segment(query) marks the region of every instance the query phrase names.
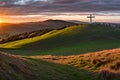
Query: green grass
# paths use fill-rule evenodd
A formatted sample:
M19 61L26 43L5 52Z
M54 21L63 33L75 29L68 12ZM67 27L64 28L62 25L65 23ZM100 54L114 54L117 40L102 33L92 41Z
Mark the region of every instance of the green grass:
M66 65L54 63L45 61L38 59L29 59L27 62L28 65L31 70L32 70L33 74L36 74L36 78L37 76L38 80L42 80L40 79L45 80L96 80L97 76L98 75L92 72L87 71L78 69L77 68Z
M1 50L7 52L14 53L14 54L30 56L33 55L44 55L48 54L57 55L67 55L78 54L83 53L90 52L107 49L119 48L120 46L120 38L119 33L120 35L120 29L114 28L114 27L99 25L95 25L96 24L92 25L85 25L73 26L65 28L61 30L54 30L45 34L44 35L32 38L25 39L16 41L10 42L3 44L0 45Z
M68 61L71 60L69 56L71 55L80 54L88 52L92 52L99 51L106 49L120 48L120 29L108 26L93 24L95 25L85 25L73 26L69 27L59 30L54 30L47 33L41 36L19 40L2 44L0 44L0 51L8 52L14 54L20 55L27 56L25 60L26 60L26 64L38 80L97 80L97 78L98 74L96 74L88 69L84 68L87 70L81 70L81 68L84 69L80 66L86 65L84 66L92 67L93 69L94 65L92 64L90 64L93 59L95 60L98 59L99 55L98 53L98 55L95 59L87 56L87 58L83 56L84 60L81 60L84 62L80 62L80 59L82 58L76 57L70 57L72 58L73 58L71 64L69 63L65 65L63 62L54 63L54 58L53 59L51 62L42 60L43 59L31 58L29 56L39 57L39 55L63 55L69 55L68 58L68 59L63 57L64 60L67 59ZM107 58L107 56L105 57L103 56L100 60L104 60L102 58ZM56 61L62 58L58 58L55 61ZM89 64L87 61L91 61L90 62ZM109 61L109 56L108 59ZM94 57L94 53L93 56ZM73 61L73 65L72 63Z

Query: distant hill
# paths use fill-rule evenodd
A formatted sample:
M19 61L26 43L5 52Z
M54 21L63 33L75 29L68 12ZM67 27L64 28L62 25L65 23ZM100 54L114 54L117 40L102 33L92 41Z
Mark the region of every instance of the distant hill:
M3 38L5 38L9 36L23 33L28 32L39 30L46 29L55 29L60 28L66 26L70 26L77 25L77 23L70 22L59 20L45 20L47 21L39 22L33 22L27 23L13 24L5 23L1 24L0 29L0 36Z
M68 20L68 22L74 22L72 23L83 24L88 22L84 22L76 20Z

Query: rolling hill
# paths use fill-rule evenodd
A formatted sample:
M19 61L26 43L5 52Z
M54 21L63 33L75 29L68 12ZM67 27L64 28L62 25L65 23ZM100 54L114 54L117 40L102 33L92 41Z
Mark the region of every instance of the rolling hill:
M67 27L65 27L61 29L55 29L48 32L39 36L36 36L31 38L27 38L23 39L0 44L0 50L2 51L12 53L10 54L0 52L0 78L3 80L9 79L14 80L18 80L33 79L33 78L37 80L119 80L120 72L120 35L119 37L120 31L120 26L116 27L107 25L99 24L94 24L90 25L86 24L85 24L80 25ZM13 73L11 74L16 76L9 77L11 72ZM18 54L16 55L10 55L12 54ZM3 77L4 74L7 77Z
M116 48L118 49L106 50L100 51L92 53L92 52L87 53L78 55L64 56L54 56L50 55L44 56L32 56L28 57L36 60L40 60L41 59L45 61L54 62L54 63L66 65L73 66L76 68L81 70L81 69L92 72L96 72L97 73L92 73L91 76L94 76L94 79L91 78L87 79L87 78L83 80L118 80L120 79L119 75L120 77L120 48ZM79 80L79 78L75 79L78 80ZM89 76L87 75L86 75L87 77Z
M77 54L89 52L98 51L102 50L107 49L119 48L120 46L120 35L119 37L120 31L120 27L116 27L99 24L87 25L89 24L83 24L83 25L67 27L63 29L57 30L53 30L40 36L35 37L31 38L28 38L20 40L10 42L3 44L0 45L1 50L16 54L21 55L44 55L48 54L57 55L66 55Z
M54 56L50 55L42 56L36 55L38 56L19 56L8 54L9 53L0 52L0 80L34 80L32 79L37 80L75 80L118 80L120 79L119 75L120 77L119 71L120 73L120 48L116 49L110 50L106 50L92 53L87 53L78 55L64 56Z
M95 72L89 72L85 70L81 70L73 67L71 66L59 64L52 62L45 61L41 59L36 59L29 57L18 56L9 54L8 53L0 52L0 80L62 80L60 79L65 80L95 80L97 78L96 74L93 73ZM89 76L90 75L92 76Z
M41 22L37 22L23 23L14 24L8 23L4 23L0 24L0 37L5 38L9 36L10 36L23 33L28 32L39 30L48 29L54 29L61 28L65 26L68 26L77 25L77 23L67 22L69 21L55 20L48 20Z

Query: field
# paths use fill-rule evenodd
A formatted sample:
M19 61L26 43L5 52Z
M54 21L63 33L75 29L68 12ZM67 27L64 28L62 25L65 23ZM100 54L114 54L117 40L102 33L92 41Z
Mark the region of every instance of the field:
M34 38L29 38L21 40L10 42L3 44L0 45L0 50L5 51L16 54L21 55L31 56L32 55L50 55L48 54L55 55L70 55L83 53L90 52L98 51L102 50L107 49L119 48L120 46L120 38L119 33L120 35L120 29L118 28L108 26L98 25L87 25L87 24L85 25L73 26L65 28L61 30L54 30L47 33L41 36L33 37Z
M51 79L54 80L54 77L51 75L61 75L59 74L55 74L55 71L60 72L63 74L67 74L65 77L62 77L63 75L58 79L67 80L98 80L119 80L120 73L120 48L116 49L110 50L105 50L92 53L87 53L78 55L66 56L53 56L49 55L47 56L33 56L27 57L33 60L34 61L30 64L34 64L34 63L37 65L33 66L33 65L31 66L33 71L35 72L35 74L39 73L38 77L46 73L47 75L47 70L50 75ZM43 63L43 64L40 62L42 59ZM39 72L39 71L43 71L44 73ZM46 61L50 62L48 63L44 62ZM46 76L42 76L45 78L46 78ZM63 65L63 67L59 66L62 65ZM67 79L66 77L67 75L68 77ZM48 80L50 79L45 79ZM57 80L56 78L55 80ZM49 64L50 63L52 64ZM42 67L39 67L40 66ZM44 68L46 69L43 69Z
M82 24L84 25L72 26L61 29L55 29L51 31L40 36L35 36L37 37L23 39L5 43L4 44L0 44L0 51L3 51L9 53L14 54L21 59L22 59L25 64L32 73L33 76L36 77L36 80L87 80L119 80L120 78L119 79L120 73L119 75L120 69L120 35L119 37L120 31L120 27L106 26L107 25L98 24L94 24L90 25L86 24Z

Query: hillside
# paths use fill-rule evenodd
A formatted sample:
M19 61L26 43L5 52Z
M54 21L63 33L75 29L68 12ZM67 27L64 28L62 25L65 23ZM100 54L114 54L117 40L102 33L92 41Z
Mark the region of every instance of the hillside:
M0 52L0 80L29 80L27 79L31 80L35 79L35 78L32 73L28 68L26 65L27 64L23 61L25 60L21 60L23 59L14 55L9 54L2 52Z
M61 28L65 26L69 26L78 25L75 23L70 22L59 20L45 20L47 21L40 22L36 22L24 23L12 24L8 23L4 23L0 25L0 37L5 38L9 36L10 36L23 33L28 32L39 30L48 29L54 29Z
M65 80L95 80L97 78L96 74L93 73L95 72L91 72L84 70L75 68L71 66L59 64L52 62L44 61L43 59L39 59L35 58L37 59L30 57L26 57L14 55L8 54L9 53L0 52L0 80L62 80L60 79Z
M63 29L57 30L53 30L47 33L40 36L35 37L31 38L24 39L6 43L0 45L1 50L6 51L17 54L22 53L19 55L44 55L48 54L57 55L69 55L78 53L82 53L89 52L98 51L102 50L107 49L119 48L120 46L120 35L119 37L120 31L120 27L116 27L99 24L95 24L91 25L83 24L83 25L67 27ZM26 53L30 52L29 53L29 54Z
M106 50L95 52L91 52L77 55L63 56L55 56L49 55L41 56L37 55L39 56L29 56L30 58L37 59L42 59L48 61L57 63L61 64L65 64L74 66L80 68L90 70L94 70L98 71L105 68L107 69L116 70L114 71L119 71L120 69L120 48L116 48L118 49Z
M41 59L37 59L36 57L36 59L29 57L18 56L5 53L1 52L0 53L0 80L62 80L60 79L65 80L95 80L97 76L93 73L95 72L89 72L85 70L82 70L75 68L71 66L59 64L55 64L57 63L45 61ZM90 75L92 76L89 76Z
M63 56L54 56L50 55L44 56L30 56L30 58L34 59L38 60L36 59L41 59L46 61L53 62L59 64L67 65L72 66L73 66L79 69L83 69L91 72L96 72L96 74L99 73L98 77L97 77L98 79L96 80L118 80L120 79L119 75L120 77L120 48L116 49L110 50L105 50L97 52L91 53L92 52L88 53L87 53L79 55ZM88 79L84 79L87 80L91 80L90 78Z
M21 56L17 56L1 52L0 53L0 80L7 80L5 79L12 80L50 80L88 80L119 80L120 78L119 79L120 73L119 75L120 69L120 48L116 49L110 50L107 50L91 53L92 52L78 55L64 56L54 56L50 55L42 56L36 55L38 56L29 56L25 57Z

